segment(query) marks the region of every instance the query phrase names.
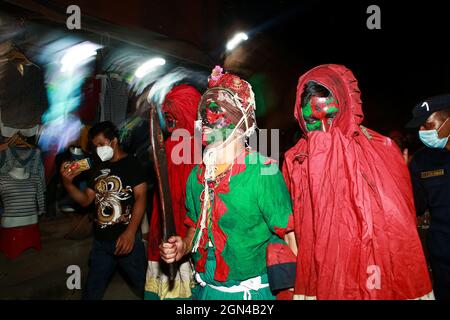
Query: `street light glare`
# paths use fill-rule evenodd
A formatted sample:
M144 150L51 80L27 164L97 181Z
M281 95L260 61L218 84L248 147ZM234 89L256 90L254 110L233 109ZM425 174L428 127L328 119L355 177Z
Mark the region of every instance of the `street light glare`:
M246 33L240 32L241 33L237 33L231 40L229 40L226 46L227 50L231 51L232 50L238 46L241 42L248 40L248 37Z
M153 71L159 66L165 65L166 61L162 58L153 58L146 62L142 65L136 70L135 75L138 78L142 78L149 73Z
M87 62L94 57L97 53L98 49L102 48L102 46L86 41L79 44L73 46L66 50L66 51L60 62L62 66L61 68L61 72L72 72L79 66Z

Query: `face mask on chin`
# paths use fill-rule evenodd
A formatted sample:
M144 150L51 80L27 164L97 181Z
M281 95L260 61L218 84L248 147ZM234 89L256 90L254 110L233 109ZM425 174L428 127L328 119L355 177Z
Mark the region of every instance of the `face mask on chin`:
M107 146L101 146L96 148L97 155L98 155L102 162L105 162L111 160L114 154L114 149L109 145L105 145Z
M439 131L442 129L449 119L447 119L438 129L430 130L423 130L419 131L419 137L422 142L428 147L430 148L443 149L445 148L449 140L449 136L440 138L439 135Z

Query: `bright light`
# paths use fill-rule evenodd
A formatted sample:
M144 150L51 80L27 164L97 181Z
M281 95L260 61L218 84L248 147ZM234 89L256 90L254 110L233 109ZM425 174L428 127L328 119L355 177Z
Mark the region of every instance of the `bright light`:
M60 72L72 72L76 67L85 63L97 54L96 50L103 48L99 45L86 41L71 47L67 49L64 55L61 60L62 67Z
M165 65L166 61L162 58L153 58L148 61L142 65L136 70L135 75L136 77L141 79L142 78L149 73L153 71L159 66Z
M248 40L248 36L245 33L241 32L239 33L238 33L230 40L228 42L226 46L227 50L231 51L232 50L238 46L241 42Z
M39 137L39 145L42 150L47 151L53 150L56 148L58 153L64 150L72 143L77 140L80 136L80 132L83 126L80 120L75 116L70 114L66 116L63 115L56 119L43 125L42 130Z

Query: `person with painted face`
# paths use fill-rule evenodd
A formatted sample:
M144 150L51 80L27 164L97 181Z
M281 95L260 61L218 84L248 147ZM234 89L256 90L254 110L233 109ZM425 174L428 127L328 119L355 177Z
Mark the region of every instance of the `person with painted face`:
M61 172L63 183L70 196L83 207L87 207L95 200L96 214L94 228L94 240L89 259L89 271L82 299L95 300L102 298L112 275L118 265L127 275L132 283L143 297L147 264L144 247L141 238L140 227L146 206L146 185L142 169L136 158L125 153L120 147L117 128L111 122L107 121L93 126L89 131L89 139L92 146L94 146L101 163L98 167L94 168L92 178L84 192L80 190L71 182L80 173L71 171L70 166L62 165Z
M410 170L412 178L416 211L418 215L422 215L428 210L431 215L431 219L427 237L427 244L432 272L434 292L437 300L450 300L450 151L450 143L449 139L450 131L450 93L429 98L418 103L413 110L413 118L406 127L418 129L418 134L425 147L417 151L414 155L410 165Z
M350 70L341 65L330 64L316 67L299 78L294 114L303 132L303 137L285 155L283 172L292 199L298 250L297 263L297 276L294 294L294 299L345 300L362 300L433 299L431 284L423 251L416 227L411 183L407 167L400 151L393 141L361 125L364 116L357 81Z
M254 94L249 83L230 73L223 74L221 67L215 67L209 81L209 88L204 94L199 102L197 127L201 128L205 150L202 164L194 167L188 179L186 187L186 202L187 214L185 222L189 228L185 237L174 236L160 246L162 259L168 263L176 262L192 252L195 268L195 278L197 285L193 292L193 298L200 300L265 300L276 299L273 291L287 289L289 281L285 276L291 271L291 275L295 273L295 240L292 227L293 221L292 210L288 193L281 173L272 161L246 146L245 139L253 133L256 127ZM285 253L284 264L271 263L269 258L277 255L269 252ZM294 276L291 276L293 286Z

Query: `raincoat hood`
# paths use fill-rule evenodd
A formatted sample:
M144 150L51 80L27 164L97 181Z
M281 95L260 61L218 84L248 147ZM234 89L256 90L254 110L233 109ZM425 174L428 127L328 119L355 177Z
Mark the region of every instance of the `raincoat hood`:
M333 123L333 127L338 127L346 135L351 135L355 132L360 131L359 126L362 122L364 118L361 99L357 81L352 72L344 66L333 64L321 65L312 69L299 78L297 89L297 93L294 114L304 134L307 135L306 126L302 116L301 98L307 83L311 81L315 82L327 88L339 102L340 110Z
M174 87L166 96L161 110L170 114L176 119L176 125L174 129L184 129L189 131L194 136L194 126L197 116L197 109L201 96L201 94L192 86L183 84Z

